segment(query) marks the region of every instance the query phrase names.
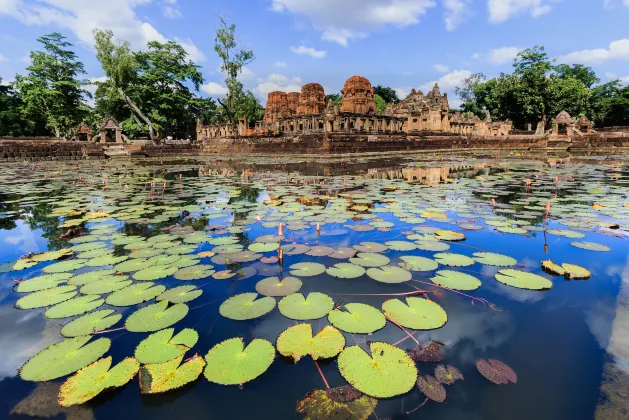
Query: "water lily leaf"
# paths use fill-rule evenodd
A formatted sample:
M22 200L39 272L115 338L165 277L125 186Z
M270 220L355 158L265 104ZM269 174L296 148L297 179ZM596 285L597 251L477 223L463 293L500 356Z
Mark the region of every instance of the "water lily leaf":
M99 295L109 293L119 290L128 286L134 283L125 275L114 275L110 276L104 277L102 279L83 285L80 289L81 294L86 294Z
M477 360L476 365L477 369L481 375L493 383L498 385L507 384L510 382L517 383L517 376L511 368L505 364L499 361L492 359L487 360Z
M486 265L504 267L513 266L517 264L517 260L511 257L499 254L486 252L477 252L473 254L474 260L482 264Z
M77 295L76 286L68 285L66 286L60 286L35 292L21 298L16 302L15 307L19 309L32 309L55 305L70 299Z
M123 386L132 380L140 369L139 361L134 358L127 358L112 368L110 369L112 361L111 355L91 364L81 369L73 376L67 379L61 387L59 392L58 399L60 405L66 407L84 403L92 399L105 390L112 388Z
M135 251L128 255L129 258L136 259L147 259L152 257L157 256L165 252L166 251L167 254L170 249L177 248L175 247L171 248L169 248L165 250L150 248L143 249Z
M355 257L350 259L351 263L365 267L379 267L389 265L390 259L383 255L375 253L358 253Z
M478 289L481 285L481 281L475 277L468 274L450 270L441 270L436 272L434 277L430 279L433 283L455 290L469 291Z
M279 243L267 243L255 242L248 246L249 251L256 253L260 253L271 252L276 251L279 247Z
M516 234L525 235L528 231L529 230L523 228L517 227L498 227L496 230L503 233Z
M456 242L465 240L466 238L464 234L458 232L446 230L438 230L435 234L436 238L440 240Z
M49 308L44 314L45 318L54 319L66 318L80 315L93 310L101 306L105 301L105 300L95 295L88 295L86 296L81 296L70 299Z
M388 247L380 243L372 242L362 242L352 247L357 251L365 253L376 253L383 252L387 251Z
M148 267L146 263L148 260L147 258L133 258L125 261L119 264L117 264L114 268L116 272L127 273L137 271Z
M151 281L160 279L168 277L172 275L179 270L177 267L165 265L155 265L143 269L134 273L132 277L136 280L141 281Z
M563 237L576 239L585 237L585 235L580 232L575 231L566 229L550 229L546 231L549 234L557 236L561 236Z
M55 263L45 267L41 270L45 273L56 273L67 272L71 271L76 270L85 266L86 262L84 260L76 259L71 260L67 260Z
M105 248L108 244L105 242L99 242L95 241L93 242L89 242L81 244L75 245L71 248L71 251L76 252L83 252L88 251ZM54 258L52 259L56 259L58 258Z
M74 337L93 334L92 333L104 330L111 327L121 320L122 316L111 309L106 309L89 313L75 319L64 325L60 332L64 337Z
M562 266L565 271L565 275L570 278L579 279L588 279L591 275L590 271L582 267L573 264L563 263Z
M155 265L162 266L171 265L175 263L181 259L181 255L175 255L163 254L152 257L148 258L145 263L146 267Z
M349 303L342 306L347 310L335 309L330 312L328 316L328 321L333 325L343 331L355 334L370 334L385 327L386 323L386 318L379 310L369 305L360 303Z
M454 384L457 380L464 380L462 373L455 367L451 365L446 366L442 365L435 366L435 378L441 383L445 384L450 385Z
M191 348L198 342L198 334L195 330L188 328L182 330L173 337L174 332L174 328L169 328L153 333L139 343L135 351L135 357L143 364L154 364L165 363L185 354Z
M107 338L101 338L89 343L91 336L80 336L73 338L68 338L60 342L54 344L41 351L23 365L19 372L22 379L28 381L47 381L65 376L74 372L92 363L98 359L109 350L111 344L111 340Z
M334 302L331 297L325 294L317 292L311 292L306 299L302 293L295 293L287 296L280 300L278 307L281 313L288 318L295 320L312 320L321 318L327 315L334 307Z
M440 242L436 240L423 240L419 240L415 241L419 250L426 251L439 252L446 251L450 249L450 245L446 243Z
M231 297L221 304L219 311L221 315L229 319L238 320L247 320L260 317L272 311L276 305L276 300L271 297L265 297L257 299L259 295L256 293L243 293Z
M549 280L541 276L535 274L513 269L502 269L495 274L495 278L500 282L513 287L532 290L544 290L552 288L553 283Z
M334 253L335 249L330 247L324 246L314 246L310 248L310 249L306 254L306 255L313 256L317 257L328 256Z
M556 264L550 260L547 260L542 262L542 267L545 271L555 275L564 275L566 272L564 268Z
M423 272L432 271L438 268L438 263L431 259L423 257L417 256L401 256L400 259L404 262L399 264L402 268L412 271Z
M93 267L114 266L126 260L130 257L126 256L121 256L117 257L113 255L106 255L104 256L95 258L88 260L85 264L87 267Z
M387 343L375 342L370 344L371 357L358 345L345 348L338 357L338 364L341 375L353 386L360 391L368 395L379 398L389 398L409 392L415 384L418 374L415 364L404 351Z
M330 326L326 326L318 333L313 338L313 332L310 324L298 324L287 329L280 334L277 340L276 346L279 353L286 357L292 357L296 363L304 356L309 355L315 360L330 358L334 357L340 353L345 346L345 337L335 328Z
M377 268L369 268L366 273L371 278L379 282L384 283L388 283L392 284L397 283L402 283L408 281L412 279L412 275L410 272L403 268L395 266L385 266Z
M69 249L61 249L54 251L50 251L32 255L29 256L28 259L35 262L43 262L57 260L63 257L68 257L73 254L73 250Z
M420 345L408 353L411 359L418 362L423 362L432 363L442 361L445 355L445 352L443 348L443 343L435 341L431 341Z
M107 297L106 302L109 305L122 307L125 306L131 306L143 303L151 300L162 293L166 290L166 286L160 285L156 285L152 282L142 282L127 286L111 294Z
M174 273L174 277L178 280L196 280L206 278L210 276L215 273L214 267L211 265L193 265L193 266L182 268L178 270Z
M185 303L193 300L199 297L204 292L193 285L183 285L185 286L180 286L169 289L158 296L157 297L157 301L161 301L164 300L174 304L181 303Z
M411 251L417 249L417 245L416 244L412 242L402 241L389 241L384 244L390 249L396 251Z
M299 277L310 277L320 275L326 271L326 267L322 264L310 262L305 263L299 263L291 265L289 269L292 276Z
M418 330L428 330L440 328L447 323L447 314L443 308L438 304L427 299L415 297L406 297L406 304L399 299L393 299L385 301L382 305L382 310L387 317L397 323L407 328Z
M571 242L570 244L575 247L591 251L602 252L606 252L611 251L611 248L607 246L598 243L590 242Z
M193 245L182 245L180 246L175 246L167 248L165 251L168 254L174 255L176 254L178 255L189 254L193 252L197 249L197 246Z
M435 260L440 264L450 266L459 267L463 267L472 265L476 262L471 258L465 255L450 253L438 253L434 255Z
M202 372L205 365L205 360L200 356L196 354L181 365L183 355L167 362L158 364L148 364L141 367L139 376L140 378L140 388L142 394L156 394L165 392L182 387L187 384L196 380Z
M327 268L326 272L330 275L334 277L347 279L360 277L365 274L366 270L362 267L354 264L348 263L339 263L331 267Z
M446 391L442 384L435 378L429 375L423 376L420 375L417 380L417 384L419 389L427 398L436 402L441 402L445 401L446 397Z
M262 339L253 339L245 349L243 338L233 338L222 342L213 347L206 355L207 366L204 373L205 377L211 382L224 385L239 385L250 381L262 375L271 365L275 357L275 349L271 343Z
M319 420L323 419L334 420L367 420L374 410L377 404L377 399L364 395L350 386L345 386L326 390L316 390L312 391L303 398L297 402L297 412L303 416L304 420Z
M221 271L215 272L212 276L214 279L223 280L231 278L236 276L236 273L231 270L223 270Z
M300 290L302 286L302 281L295 277L285 277L281 280L277 277L269 277L259 281L256 285L256 291L262 295L271 297L278 296L287 296Z
M282 248L284 254L287 255L296 255L305 254L310 248L309 246L301 244L292 244L288 245L284 245Z
M329 255L329 257L342 260L344 259L348 259L354 257L357 251L355 249L347 247L338 247L333 253Z
M72 274L68 273L57 273L53 274L43 275L22 281L13 288L15 292L23 293L40 291L56 287L72 278Z
M186 304L178 304L168 307L168 301L162 301L147 306L140 309L131 314L126 320L125 326L129 332L148 332L157 331L168 327L176 323L182 319L187 315L189 309Z

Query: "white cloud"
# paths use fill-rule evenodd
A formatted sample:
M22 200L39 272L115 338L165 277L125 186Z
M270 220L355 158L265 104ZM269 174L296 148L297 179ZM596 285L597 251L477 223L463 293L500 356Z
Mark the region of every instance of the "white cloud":
M302 80L298 77L288 77L284 75L276 73L272 73L264 79L260 78L256 81L258 82L257 86L252 89L253 92L259 96L263 103L265 103L269 92L277 91L290 92L301 92Z
M277 68L285 68L287 67L287 63L284 61L278 61L273 64L273 66Z
M510 63L515 59L517 55L521 50L521 48L515 47L502 47L500 48L493 49L486 53L476 53L472 55L472 59L478 60L479 59L485 59L489 62L494 65L501 65L505 64Z
M439 80L431 81L420 86L420 89L426 94L432 89L435 83L438 83L442 93L447 92L449 93L454 91L454 89L462 84L463 80L471 76L473 72L466 70L455 70L442 76Z
M177 0L164 0L162 10L163 16L169 19L178 19L184 16L178 8L177 5Z
M247 82L250 82L256 79L256 74L249 69L249 68L245 66L246 67L242 67L241 72L238 77L238 78L243 84L247 84Z
M206 57L204 53L200 51L196 45L195 45L190 38L183 38L175 37L175 41L179 44L185 49L188 54L188 58L195 62L195 63L202 62L206 61Z
M311 47L307 47L303 45L298 46L300 47L290 47L290 51L296 54L303 55L309 55L314 59L320 59L325 57L327 53L323 50L315 50L317 49Z
M228 91L227 87L218 83L213 82L209 82L200 86L200 90L205 93L209 96L214 97L222 96L227 95Z
M604 0L604 6L607 8L612 8L619 4L626 5L624 6L629 6L629 0Z
M500 23L505 21L518 14L524 13L528 13L533 17L538 17L551 11L553 7L549 4L559 0L488 0L489 18L490 22L495 23Z
M610 43L609 47L607 49L603 48L577 51L561 56L557 59L560 63L573 64L598 64L612 60L629 60L629 38L617 40Z
M622 77L618 79L621 83L625 85L629 85L629 74L628 76Z
M444 20L448 31L454 30L458 25L463 23L468 20L471 16L470 0L443 0L443 6L445 10L444 15Z
M450 69L448 66L440 64L436 64L435 67L438 72L443 73L447 73Z
M616 74L610 72L606 72L604 75L607 80L617 80L618 78Z
M404 99L410 94L411 88L407 87L396 87L398 88L394 88L399 99Z
M278 12L288 12L310 21L316 29L320 31L324 40L335 42L346 47L349 41L367 36L368 31L389 25L397 27L404 27L419 23L420 17L426 13L428 9L436 5L435 0L320 0L314 1L292 0L271 0L271 10Z

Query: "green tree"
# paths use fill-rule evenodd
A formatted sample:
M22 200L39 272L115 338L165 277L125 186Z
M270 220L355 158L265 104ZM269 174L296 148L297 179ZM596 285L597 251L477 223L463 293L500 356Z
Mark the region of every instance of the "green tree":
M591 89L595 84L596 86L600 81L593 69L584 65L578 64L572 66L565 64L559 64L555 69L560 79L564 80L572 78L581 81L587 89Z
M24 118L34 120L43 119L48 130L57 137L69 135L74 127L85 117L86 109L83 103L83 97L90 94L84 90L85 82L78 79L80 75L85 74L84 65L77 58L74 52L70 49L73 45L66 41L66 37L56 32L36 39L43 45L43 51L34 51L30 53L31 64L27 69L27 75L16 75L15 86L23 103L21 110Z
M476 73L463 80L462 85L455 88L455 93L461 98L462 102L461 109L465 112L470 112L480 117L484 114L484 109L488 108L486 101L488 92L486 92L486 87L482 86L486 80L486 78L483 73ZM487 93L484 96L483 93Z
M341 99L342 101L342 95L339 93L335 93L337 94L332 94L326 95L325 99L326 105L330 99L331 99L335 106L340 107Z
M378 94L374 94L374 99L376 103L376 113L379 114L385 111L387 106L387 102Z
M217 99L228 119L234 128L234 132L237 132L236 125L238 118L236 106L242 99L245 95L238 97L243 91L243 85L238 79L243 67L254 60L254 53L249 49L238 49L238 44L234 37L235 29L235 24L228 24L227 19L223 16L219 14L220 25L216 32L214 49L222 61L221 70L225 75L225 81L228 91L227 95L223 100Z
M384 87L380 85L374 86L374 95L378 95L387 103L398 103L399 99L396 91L389 87Z
M138 64L128 42L119 42L116 44L112 41L114 34L110 29L105 31L98 29L94 30L95 46L98 59L108 79L107 87L115 90L130 108L132 117L137 125L140 127L146 126L151 140L155 141L157 138L152 122L139 106L129 95L129 90L136 81L138 74ZM107 96L113 99L113 92L108 92Z
M590 112L589 117L596 127L614 126L629 126L629 86L622 87L620 81L616 80L605 84L594 87L591 92L590 103Z
M2 84L2 80L0 77L0 136L22 136L27 134L30 130L28 129L26 121L20 116L20 110L23 105L21 98L13 90L11 86Z

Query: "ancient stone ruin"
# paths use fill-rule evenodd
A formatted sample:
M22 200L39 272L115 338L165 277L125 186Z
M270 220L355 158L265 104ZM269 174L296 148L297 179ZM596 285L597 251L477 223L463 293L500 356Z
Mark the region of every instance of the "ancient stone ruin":
M358 76L351 76L346 82L343 89L341 90L342 98L340 109L341 112L370 115L376 113L376 103L374 97L374 91L371 84L368 79Z
M82 121L78 126L73 129L73 137L69 140L74 141L83 141L88 142L92 141L93 133L91 129Z
M296 115L314 115L321 114L325 107L325 95L323 87L317 83L310 83L303 86L301 90L301 94L299 100L299 105L297 106Z
M109 143L113 142L119 144L130 143L128 137L122 133L122 129L120 125L113 117L110 117L105 119L103 123L99 129L99 133L91 140L94 142L98 142L102 144Z

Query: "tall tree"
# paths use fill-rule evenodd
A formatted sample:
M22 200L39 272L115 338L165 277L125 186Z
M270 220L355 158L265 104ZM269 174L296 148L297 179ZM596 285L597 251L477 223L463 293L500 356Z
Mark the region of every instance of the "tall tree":
M229 121L234 128L234 132L237 132L236 128L237 118L236 111L234 107L236 102L236 95L243 91L243 85L238 79L243 67L254 60L254 55L251 49L239 49L234 35L235 31L235 24L229 24L225 16L219 15L220 24L216 32L214 49L217 53L222 61L221 70L225 75L225 81L228 91L226 96L223 100L217 99L223 109Z
M486 96L481 98L482 89L478 89L486 80L484 73L476 73L463 80L462 85L455 88L455 93L461 98L462 102L461 109L465 112L470 112L480 117L480 116L484 114L484 110L487 106L486 101Z
M559 78L563 80L572 78L581 81L586 88L590 89L597 84L601 82L592 68L585 66L581 64L576 64L572 66L565 64L560 64L555 68Z
M374 95L378 95L387 103L398 103L399 99L396 91L389 87L384 87L380 85L374 86Z
M23 102L22 113L25 118L45 120L45 126L57 137L69 135L73 127L79 123L86 113L82 98L90 94L83 89L86 82L79 80L80 75L85 74L84 65L77 58L74 52L70 49L73 45L66 41L66 37L56 32L36 39L43 45L43 51L34 51L30 53L31 64L27 69L26 76L16 75L15 86Z
M23 104L21 99L13 90L11 86L3 84L0 77L0 136L23 136L29 131L26 125L26 121L21 116L19 111Z
M129 89L137 79L137 74L138 64L131 50L128 42L126 41L115 44L112 40L114 35L110 29L105 31L97 29L94 30L95 46L98 58L111 86L116 90L131 110L132 116L138 125L143 126L138 119L139 117L148 128L148 132L151 140L155 142L157 138L152 122L148 117L129 95Z

